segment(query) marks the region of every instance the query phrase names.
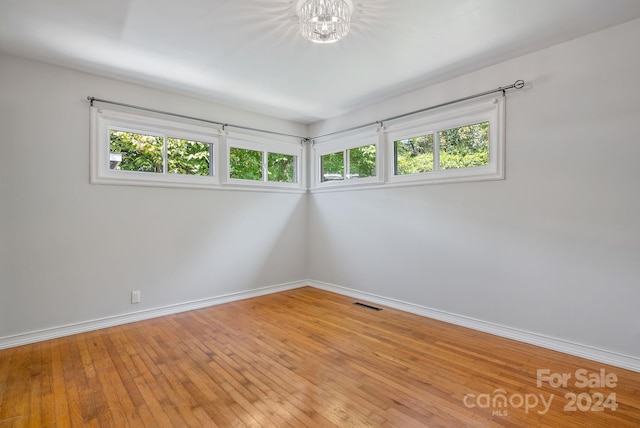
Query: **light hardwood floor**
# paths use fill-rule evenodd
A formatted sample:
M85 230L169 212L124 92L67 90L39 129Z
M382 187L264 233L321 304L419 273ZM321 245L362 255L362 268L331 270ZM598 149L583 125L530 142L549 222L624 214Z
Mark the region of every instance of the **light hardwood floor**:
M559 427L640 427L640 374L386 308L378 312L354 305L351 298L307 287L275 294L0 351L0 427L94 426L99 427L183 427L187 426L252 427ZM583 370L595 379L602 369L618 378L614 385L590 387L576 387L576 370ZM571 373L566 387L536 384L537 369L549 369L549 373ZM612 411L613 401L602 401L604 411L598 411L599 393L605 398L614 392L617 409ZM578 400L575 411L564 410L570 399L573 392ZM499 408L501 392L507 397L506 404ZM585 410L588 404L596 405L595 411ZM551 403L547 413L543 401Z

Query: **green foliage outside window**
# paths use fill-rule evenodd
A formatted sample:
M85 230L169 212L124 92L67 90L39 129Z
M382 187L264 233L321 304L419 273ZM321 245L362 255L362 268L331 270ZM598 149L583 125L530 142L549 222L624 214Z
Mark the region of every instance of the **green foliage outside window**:
M430 134L394 142L395 143L396 159L396 174L399 175L421 173L433 171L434 155L434 149L433 134Z
M337 180L343 180L344 178L345 165L344 164L344 152L342 151L328 154L321 156L322 181Z
M261 181L263 180L263 157L265 152L261 151L234 147L231 147L229 158L230 178L239 179ZM296 156L284 154L267 152L267 181L273 182L294 183L296 180Z
M110 130L110 153L121 155L121 160L113 164L112 169L129 171L163 173L163 156L164 138L160 136L146 135L122 131ZM167 138L167 172L174 174L196 175L205 176L210 175L210 145L194 141L172 138Z
M163 137L150 135L145 135L113 130L110 133L110 153L118 153L122 155L122 159L120 163L112 167L112 169L131 171L163 173Z
M375 176L376 174L376 147L373 143L372 145L362 146L348 150L349 156L349 173L351 177L359 177L361 178Z
M263 176L262 169L263 152L259 151L233 147L231 147L229 159L230 177L236 179L254 180L261 181Z
M267 173L268 181L292 183L295 182L295 157L296 156L269 152L268 155L268 164Z
M376 176L376 145L370 145L358 147L343 151L326 154L321 156L322 181L344 180L346 164L348 163L348 171L347 178L360 178Z
M463 168L486 165L489 165L489 122L460 127L438 132L438 136L440 143L440 159L439 166L441 170L448 169Z
M437 132L440 145L438 166L440 170L489 165L489 122L484 122L477 124L469 125ZM430 172L434 170L434 134L429 134L421 136L395 141L396 165L396 175L412 174Z
M210 144L196 142L182 139L167 138L167 150L168 172L174 174L180 174L206 176L210 176Z

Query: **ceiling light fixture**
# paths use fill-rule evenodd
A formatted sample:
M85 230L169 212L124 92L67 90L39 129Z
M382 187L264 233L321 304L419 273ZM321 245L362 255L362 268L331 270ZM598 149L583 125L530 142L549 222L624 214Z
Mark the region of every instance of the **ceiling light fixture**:
M351 0L298 0L296 8L300 21L300 33L307 39L315 43L332 43L338 41L348 34L350 27L350 20L353 9L353 4Z

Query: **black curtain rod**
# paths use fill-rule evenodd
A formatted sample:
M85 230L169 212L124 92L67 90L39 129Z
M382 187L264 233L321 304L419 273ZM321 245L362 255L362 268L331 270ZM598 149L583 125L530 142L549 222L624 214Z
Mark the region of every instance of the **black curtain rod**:
M214 121L191 116L174 113L133 105L87 96L91 106L96 102L114 105L155 113L208 123L222 126L222 129L229 127L261 133L298 138L306 142L325 137L340 134L375 125L382 125L387 122L424 112L457 103L480 97L494 93L501 92L505 95L507 90L512 89L522 89L526 83L522 80L518 80L510 85L479 93L447 102L410 112L369 123L325 134L311 138L273 131Z

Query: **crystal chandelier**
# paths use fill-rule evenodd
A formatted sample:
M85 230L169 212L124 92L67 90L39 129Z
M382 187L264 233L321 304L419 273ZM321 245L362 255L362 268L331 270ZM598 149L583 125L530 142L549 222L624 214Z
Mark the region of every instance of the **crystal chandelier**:
M350 21L353 5L351 0L298 0L297 5L297 11L300 21L300 30L302 35L309 40L316 43L332 43L338 41L348 34L350 27Z

